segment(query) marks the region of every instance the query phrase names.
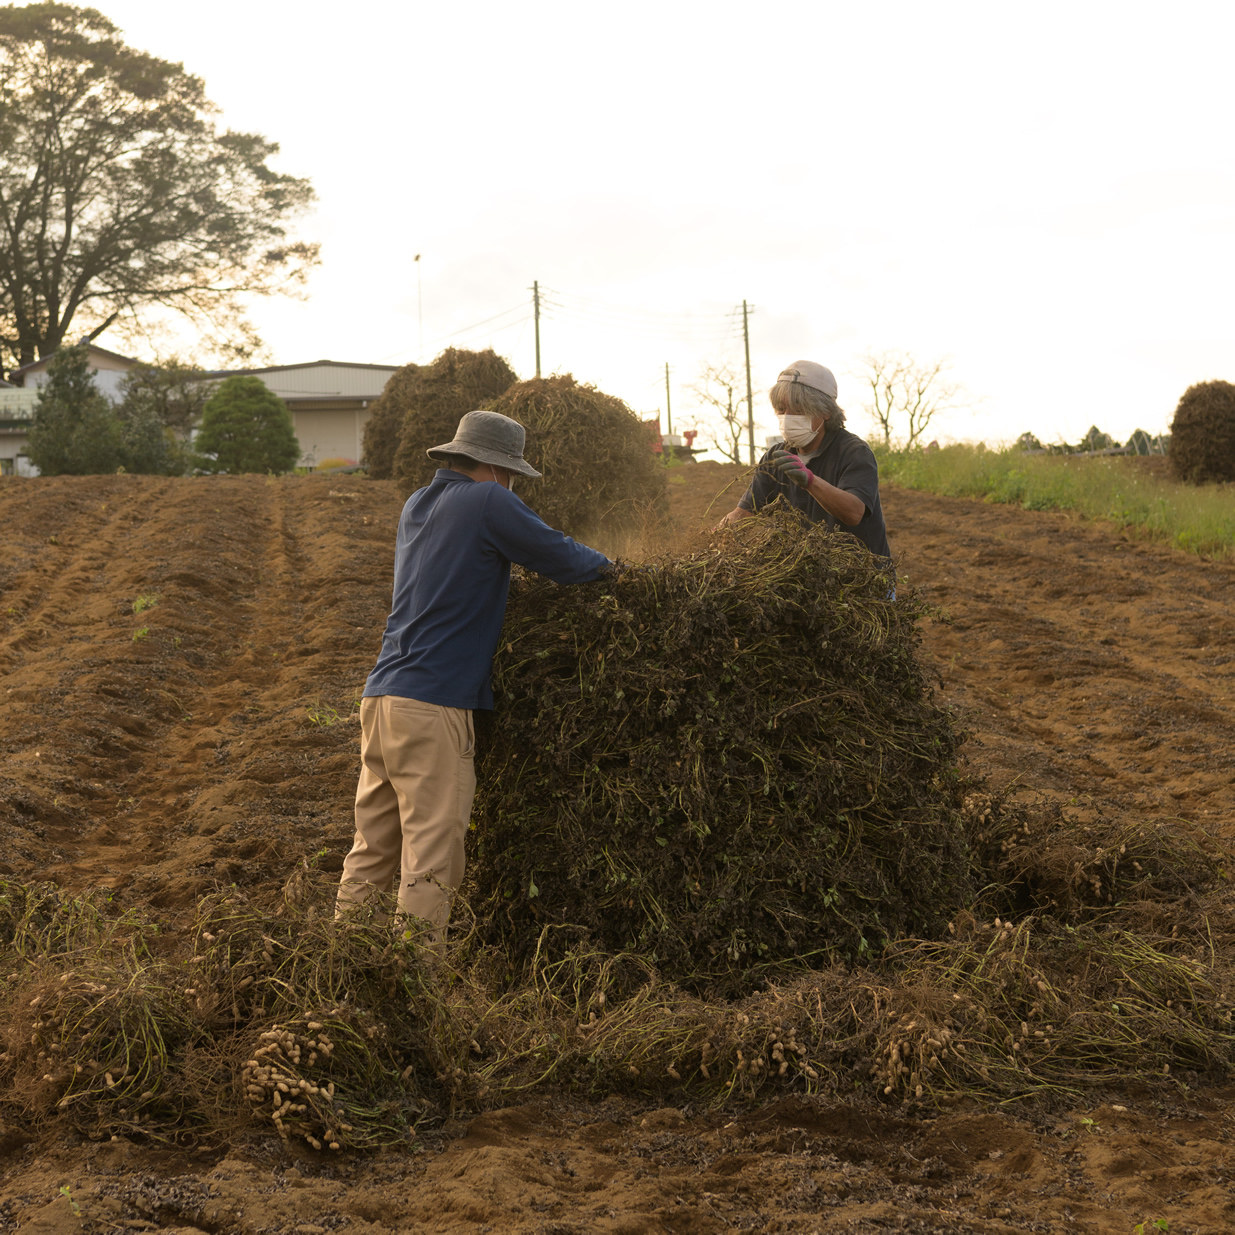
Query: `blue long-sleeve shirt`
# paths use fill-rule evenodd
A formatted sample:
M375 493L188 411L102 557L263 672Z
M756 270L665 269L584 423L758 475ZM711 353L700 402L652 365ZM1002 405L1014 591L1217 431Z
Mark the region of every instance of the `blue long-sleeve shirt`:
M505 614L512 561L565 585L593 580L612 563L602 554L549 527L517 496L495 483L477 482L451 469L439 469L430 484L412 494L402 510L396 541L393 599L378 660L365 685L364 696L397 695L447 707L492 709L491 668Z

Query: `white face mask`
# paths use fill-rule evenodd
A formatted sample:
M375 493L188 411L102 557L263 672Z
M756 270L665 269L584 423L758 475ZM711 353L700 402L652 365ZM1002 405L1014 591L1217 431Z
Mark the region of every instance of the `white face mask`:
M799 415L779 415L778 420L779 428L786 445L796 448L806 447L814 438L817 432L811 417Z

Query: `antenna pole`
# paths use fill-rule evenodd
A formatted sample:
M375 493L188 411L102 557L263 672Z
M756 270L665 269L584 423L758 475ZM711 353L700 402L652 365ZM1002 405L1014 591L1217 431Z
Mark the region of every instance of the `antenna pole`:
M535 335L535 375L538 380L541 376L540 322L540 301L538 285L538 281L534 281L533 288Z
M756 462L754 432L753 403L750 357L748 311L747 301L743 300L742 308L743 316L743 328L745 352L747 398L748 412L748 430L749 462L752 467Z

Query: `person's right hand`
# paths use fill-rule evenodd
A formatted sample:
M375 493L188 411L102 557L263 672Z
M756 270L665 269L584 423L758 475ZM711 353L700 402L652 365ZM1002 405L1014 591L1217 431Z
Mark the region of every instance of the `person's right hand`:
M776 447L769 453L767 464L780 481L793 484L804 489L808 487L813 474L797 454L787 451L780 447Z

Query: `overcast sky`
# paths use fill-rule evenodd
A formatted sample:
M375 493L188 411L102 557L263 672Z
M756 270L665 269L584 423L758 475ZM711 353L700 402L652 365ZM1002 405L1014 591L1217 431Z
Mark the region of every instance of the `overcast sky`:
M446 345L496 348L524 378L533 374L532 281L543 289L542 371L572 373L648 413L664 409L668 362L675 431L696 419L693 385L706 364L743 365L741 301L748 301L755 403L788 361L809 357L835 369L853 430L867 432L860 380L863 354L897 348L950 364L968 405L931 429L942 440L1079 439L1092 423L1118 437L1167 428L1182 390L1197 380L1235 377L1235 174L1230 56L1235 6L1224 4L752 3L417 3L301 4L216 0L206 9L154 0L98 0L131 45L178 62L202 77L226 127L259 132L280 143L279 170L311 179L319 202L299 231L323 247L305 302L258 303L253 314L275 364L320 359L389 363L428 360Z

